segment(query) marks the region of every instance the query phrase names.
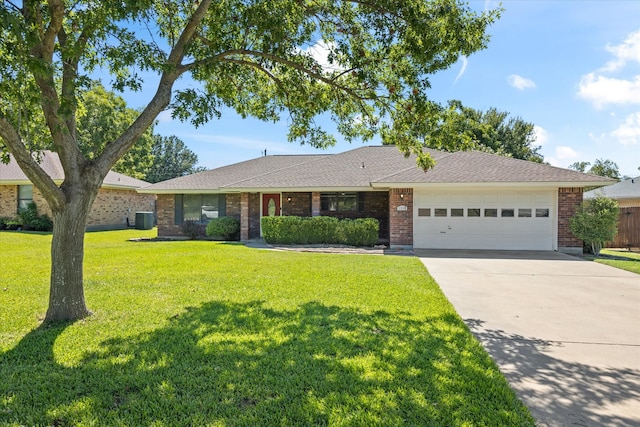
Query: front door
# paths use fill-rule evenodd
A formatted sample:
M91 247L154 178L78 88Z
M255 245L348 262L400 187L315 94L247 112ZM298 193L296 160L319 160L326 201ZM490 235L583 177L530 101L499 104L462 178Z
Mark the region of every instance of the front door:
M262 194L262 216L280 216L280 194Z

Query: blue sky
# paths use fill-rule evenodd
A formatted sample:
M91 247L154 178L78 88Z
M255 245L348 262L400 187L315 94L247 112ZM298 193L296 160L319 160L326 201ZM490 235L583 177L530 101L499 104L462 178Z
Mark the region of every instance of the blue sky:
M599 157L616 162L622 175L638 176L640 163L640 1L590 0L532 0L506 1L501 4L505 9L500 20L489 29L492 38L487 49L461 60L452 68L433 76L431 98L444 103L450 99L459 99L467 106L482 110L493 107L534 124L545 161L564 168L576 161L592 162ZM156 133L180 137L198 156L202 166L212 168L257 157L266 149L269 154L290 154L346 151L361 145L342 142L326 151L286 142L286 120L276 124L241 118L231 112L197 129L187 123L171 120L169 112L160 115ZM130 107L138 108L140 102L146 101L144 93L125 97ZM478 0L469 2L474 9L499 6L499 2Z

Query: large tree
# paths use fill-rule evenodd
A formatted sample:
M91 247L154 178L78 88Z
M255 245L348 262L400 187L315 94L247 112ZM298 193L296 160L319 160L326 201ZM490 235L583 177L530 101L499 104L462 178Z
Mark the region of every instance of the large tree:
M244 117L249 116L276 122L286 112L290 139L322 148L335 142L335 138L317 125L315 117L329 114L347 140L368 139L379 133L384 141L395 143L402 151L419 153L419 166L430 167L434 161L420 150L429 134L446 120L428 96L431 75L454 64L461 55L468 55L487 46L486 28L497 18L498 11L475 12L459 0L342 0L232 0L220 2L209 0L135 0L107 1L55 0L4 0L0 5L0 139L35 186L41 191L53 213L52 266L49 304L45 321L81 318L88 315L83 292L84 232L89 212L104 176L149 128L160 112L171 106L174 115L198 125L219 116L227 106ZM84 156L78 145L78 96L97 69L110 73L115 90L141 90L152 74L158 75L156 88L141 94L149 100L133 123L116 138L106 142L101 153L91 159ZM27 119L38 108L43 111L47 132L64 168L65 181L58 187L31 156L32 123ZM187 75L194 81L185 89L174 89L177 79ZM326 57L314 56L313 46L327 49Z
M153 135L154 144L152 148L153 162L146 175L145 180L149 182L154 183L198 172L205 170L205 168L196 166L198 162L198 156L186 146L184 142L175 136L169 136Z
M596 159L593 164L593 165L589 162L579 161L581 162L575 162L568 167L571 169L576 170L581 172L585 172L593 174L618 180L619 181L621 179L618 166L616 163L608 159Z
M108 91L99 83L93 82L89 90L79 94L78 107L76 114L77 124L77 139L80 150L85 157L89 160L96 158L103 152L106 144L117 139L135 120L139 113L134 109L128 107L124 99L112 91ZM149 127L138 139L127 153L116 162L112 169L118 172L140 179L145 178L154 161L152 150L154 142L153 128Z
M456 148L471 148L490 152L519 159L542 163L543 157L539 152L541 146L535 146L536 137L533 123L527 122L519 117L510 117L510 113L491 108L486 111L477 110L473 108L464 106L459 100L451 100L442 110L447 118L447 125L440 130L443 131L450 127L450 131L443 132L442 141L443 148L448 148L447 141L452 130L458 133L461 146Z

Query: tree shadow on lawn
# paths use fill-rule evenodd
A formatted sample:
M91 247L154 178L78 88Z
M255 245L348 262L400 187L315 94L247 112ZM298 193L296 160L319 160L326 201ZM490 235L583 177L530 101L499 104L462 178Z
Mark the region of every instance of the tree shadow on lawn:
M484 322L477 319L466 319L465 322L474 334L497 363L522 400L529 408L540 424L546 426L563 426L568 425L591 426L638 426L637 414L632 418L615 409L615 405L624 405L634 402L635 407L640 400L640 371L632 369L605 368L567 361L552 357L548 353L553 347L562 346L562 343L526 337L500 330L487 329L483 327Z
M47 425L226 425L459 425L465 422L476 425L533 425L533 420L508 387L489 358L458 317L452 313L419 321L404 314L381 312L370 313L312 302L290 310L274 310L261 303L210 302L196 308L190 308L168 320L166 326L147 333L104 341L98 350L88 353L75 366L65 366L57 362L53 349L56 339L69 325L42 326L26 335L16 347L0 355L0 424Z

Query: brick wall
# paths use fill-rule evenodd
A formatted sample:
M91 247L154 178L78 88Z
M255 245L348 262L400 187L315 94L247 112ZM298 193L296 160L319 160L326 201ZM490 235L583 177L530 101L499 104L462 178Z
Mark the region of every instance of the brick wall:
M249 193L249 239L255 239L260 237L260 220L261 216L260 207L260 197L261 199L260 193Z
M126 219L128 218L131 225L135 223L136 212L155 212L155 204L156 196L152 194L142 194L138 193L134 190L108 189L103 189L99 191L92 207L87 226L91 228L110 227L108 228L125 227L127 224ZM36 197L34 189L34 202Z
M312 216L312 193L306 192L290 192L288 193L283 193L281 202L282 208L282 216L296 216L307 217ZM291 202L288 201L288 197L291 197Z
M569 219L574 216L578 204L582 203L583 197L583 188L559 188L558 193L558 250L561 252L582 253L583 242L572 234L569 227Z
M175 224L175 194L157 194L157 216L158 236L182 236L182 226Z
M250 235L249 216L249 198L250 200L249 193L241 193L240 198L241 211L240 220L240 240L244 241L248 240Z
M15 218L17 211L17 192L18 194L17 186L2 185L0 188L0 217L11 218Z
M126 226L126 217L135 222L135 213L141 211L155 211L155 195L149 194L139 194L135 190L107 189L99 189L88 220L87 228L98 228L102 227L113 228ZM17 213L17 186L0 186L0 216L15 218ZM52 217L51 212L44 198L38 189L33 187L33 201L36 205L38 214Z
M390 246L413 246L413 189L407 188L396 188L389 191L389 214ZM398 206L405 206L407 210L398 210Z

